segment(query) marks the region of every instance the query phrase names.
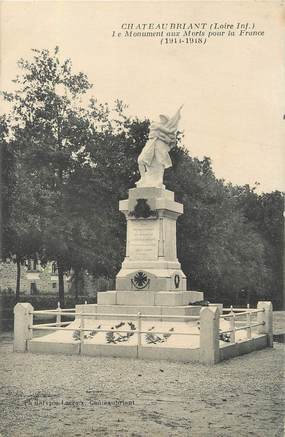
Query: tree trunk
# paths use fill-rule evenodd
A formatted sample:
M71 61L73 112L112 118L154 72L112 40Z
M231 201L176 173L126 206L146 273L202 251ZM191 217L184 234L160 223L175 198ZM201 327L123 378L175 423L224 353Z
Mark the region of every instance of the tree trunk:
M250 290L247 290L247 305L250 305L251 303L251 294Z
M16 303L19 302L20 294L20 290L21 272L21 266L20 259L17 258L16 260L17 268L16 285Z
M58 281L59 279L58 287L59 297L60 307L63 308L64 308L64 273L62 264L59 262L57 262L58 272Z
M75 270L74 273L74 279L75 295L75 302L78 303L78 293L79 295L78 290L79 292L78 288L79 278L79 274L78 270Z
M235 306L239 307L240 305L240 293L241 292L237 291L235 293Z

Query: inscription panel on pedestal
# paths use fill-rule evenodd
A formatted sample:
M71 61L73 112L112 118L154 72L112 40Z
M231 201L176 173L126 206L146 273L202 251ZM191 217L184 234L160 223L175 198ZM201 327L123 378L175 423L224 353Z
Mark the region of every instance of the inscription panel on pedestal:
M129 228L128 237L129 253L129 257L134 260L152 260L157 259L158 255L158 222L155 220L129 220L128 224Z

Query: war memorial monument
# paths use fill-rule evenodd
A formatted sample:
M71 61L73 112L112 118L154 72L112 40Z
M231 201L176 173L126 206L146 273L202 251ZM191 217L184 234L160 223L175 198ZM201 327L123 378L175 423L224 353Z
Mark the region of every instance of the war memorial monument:
M268 346L272 346L272 304L268 302L259 302L257 309L228 311L223 316L223 305L219 303L203 306L204 292L187 290L186 277L177 258L176 239L176 220L183 212L183 205L174 200L174 193L166 189L163 183L164 170L172 165L169 152L176 144L176 135L182 107L180 107L173 117L159 115L159 121L151 123L148 140L138 158L140 178L135 187L129 190L128 199L120 201L119 208L126 218L127 233L125 258L116 277L116 290L97 293L97 304L76 305L75 309L69 310L61 309L41 311L35 311L29 303L18 303L15 308L15 332L14 351L21 351L78 354L96 356L111 356L150 359L163 359L213 364L222 360ZM45 314L56 316L56 323L36 324L34 318ZM39 337L33 337L33 331L38 330L47 330L47 334ZM74 321L66 321L61 318L75 316ZM237 320L241 316L242 322Z

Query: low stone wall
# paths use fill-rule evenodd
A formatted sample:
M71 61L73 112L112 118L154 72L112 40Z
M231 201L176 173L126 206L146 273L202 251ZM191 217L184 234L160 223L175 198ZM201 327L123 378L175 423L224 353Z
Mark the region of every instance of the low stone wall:
M237 343L227 344L220 347L220 361L226 360L232 358L245 354L261 349L265 348L269 345L268 338L268 334L261 334L261 335Z
M177 343L171 347L155 345L141 345L140 334L136 344L93 344L89 342L84 342L83 335L79 342L72 340L62 341L53 336L50 340L38 338L32 339L32 330L33 306L28 303L18 303L14 309L15 314L14 337L14 352L20 352L31 351L29 352L79 354L93 356L106 356L161 360L161 359L186 362L198 362L208 365L212 365L220 361L267 347L273 347L273 327L272 306L271 302L259 302L256 313L258 320L256 324L258 332L251 337L243 340L221 345L220 338L220 310L219 306L203 307L200 312L199 324L200 328L200 349L195 346L191 349ZM77 307L83 314L79 316L84 319L84 313L94 313L95 319L98 305L82 305ZM77 327L72 326L74 331L80 329L80 323L77 319ZM139 334L142 330L139 324L136 329ZM130 315L137 317L130 310ZM94 317L92 316L85 316L86 319Z

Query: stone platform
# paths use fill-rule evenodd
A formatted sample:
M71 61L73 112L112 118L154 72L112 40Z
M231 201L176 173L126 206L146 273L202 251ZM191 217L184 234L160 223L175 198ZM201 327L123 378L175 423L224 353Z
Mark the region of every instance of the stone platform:
M123 306L130 305L165 306L186 306L203 300L203 293L196 291L182 291L168 292L160 291L156 292L152 291L118 291L99 292L97 296L98 305L119 305Z
M142 332L140 335L140 341L138 341L138 334L135 332L139 326L136 318L127 315L124 317L106 317L106 319L86 319L84 322L84 327L89 330L85 332L84 345L101 345L121 347L135 347L139 344L141 346L148 347L155 345L162 347L177 348L188 348L192 349L199 348L199 343L200 339L197 321L184 322L171 319L166 322L161 320L154 321L153 319L141 320L140 329ZM80 343L80 339L74 334L81 325L81 321L77 319L68 325L69 329L73 328L75 330L66 330L56 331L42 337L33 338L30 342L30 350L33 351L38 347L33 345L52 343L68 344L68 347L72 349L71 345ZM100 333L95 329L101 329ZM162 334L167 332L167 336Z
M27 347L30 352L37 353L55 353L80 354L94 356L105 356L152 359L168 359L186 361L198 361L200 340L198 319L201 307L193 306L141 305L135 297L136 305L122 305L84 304L76 306L76 319L68 325L67 329L59 330L49 334L29 340ZM84 342L81 343L78 329L82 326L82 320L85 329ZM138 314L147 315L147 318L138 319ZM194 321L186 316L195 316ZM140 336L136 331L140 325ZM104 292L100 294L109 295Z
M30 303L18 303L15 308L14 347L14 352L53 353L76 354L95 356L105 356L147 359L164 359L185 362L199 362L211 365L223 360L269 346L273 345L272 324L272 304L268 302L259 302L257 318L258 324L253 322L249 339L247 325L240 329L246 322L245 317L243 321L238 322L234 341L229 343L218 333L227 333L231 328L231 321L224 317L220 317L222 310L222 304L212 304L207 307L191 306L134 306L85 304L76 306L75 320L63 326L57 320L56 324L48 324L38 325L33 323L33 315L42 315L43 311L35 311ZM48 333L33 338L33 329L43 329ZM59 316L55 310L52 315Z
M89 304L76 306L76 312L88 313L88 316L79 316L65 328L39 337L30 338L27 342L27 351L34 353L62 353L72 355L103 356L146 359L151 360L158 360L162 359L185 362L203 362L203 354L206 354L201 349L200 321L180 318L182 314L193 315L198 315L201 307L140 307L144 314L154 314L146 319L141 319L139 324L137 316L135 312L139 307L128 306L123 307L119 306ZM222 360L267 347L268 339L266 335L259 335L256 331L252 331L253 337L248 341L247 334L245 330L236 332L236 342L231 344L217 341L217 361ZM220 319L220 326L222 330L230 329L230 321ZM83 341L81 341L79 330L82 326L82 319L85 331ZM173 312L179 317L166 317ZM126 314L119 315L122 308ZM136 333L139 327L140 334Z
M161 321L166 320L189 321L188 316L199 316L201 307L197 305L193 306L189 305L174 306L158 305L143 305L136 303L129 305L116 305L108 304L104 305L90 304L86 305L84 304L76 306L76 312L82 312L83 314L87 312L93 315L83 317L86 319L93 319L97 320L102 319L120 317L117 315L130 315L135 318L139 313L143 315L148 315L150 320L154 320ZM185 319L182 317L185 316Z

